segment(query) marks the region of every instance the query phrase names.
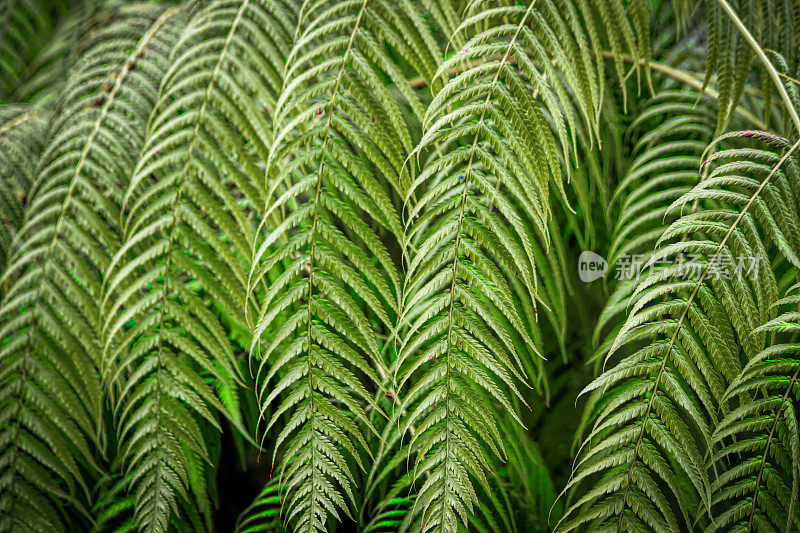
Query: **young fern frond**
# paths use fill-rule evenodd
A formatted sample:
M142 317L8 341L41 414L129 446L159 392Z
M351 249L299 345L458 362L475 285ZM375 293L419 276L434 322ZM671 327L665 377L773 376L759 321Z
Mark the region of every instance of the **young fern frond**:
M800 526L800 433L798 429L798 408L800 404L800 345L797 341L800 331L799 296L791 293L774 304L783 312L754 331L776 339L759 354L749 361L740 374L734 378L723 399L734 407L714 430L711 462L719 473L712 486L713 522L707 526L707 531L739 530L744 531L796 531Z
M439 52L432 41L421 36L422 17L409 1L401 11L389 0L360 0L347 2L305 2L301 9L295 44L287 60L284 89L276 107L276 136L268 170L270 188L251 276L251 288L264 282L269 286L261 295L261 308L254 325L252 356L259 358L260 394L263 415L273 402L280 400L266 427L267 432L286 414L289 418L274 441L274 455L281 454L280 475L287 521L299 531L325 531L329 516L352 515L354 466L364 469L362 454L370 451L365 432L376 432L363 406L379 410L369 390L379 383L378 373L386 375L384 357L376 333L393 336L401 285L396 251L385 245L403 238L397 204L391 198L403 189L401 170L414 142L404 109L421 116L424 106L407 80L418 72L431 79ZM395 55L416 72L403 72ZM391 90L383 80L390 80L396 86ZM279 213L277 225L270 220Z
M126 62L132 58L128 51L145 35L162 10L158 6L134 4L117 10L108 25L91 36L93 40L65 94L65 104L52 126L53 134L29 192L30 204L2 280L12 282L0 308L3 324L0 335L5 341L0 352L0 384L3 408L0 489L0 527L62 530L53 500L69 497L76 480L82 483L85 468L93 467L93 445L102 450L104 439L100 430L103 395L99 380L99 300L103 274L119 241L119 202L136 152L129 154L115 141L123 139L126 144L141 145L147 114L147 98L152 104L162 71L147 71L132 80ZM31 506L47 510L31 513Z
M712 432L729 408L723 401L727 385L736 377L744 361L754 358L764 347L765 335L755 329L771 317L770 307L777 299L778 287L771 264L795 269L798 263L797 214L798 167L787 141L768 133L747 131L723 135L711 147L723 142L734 145L707 157L701 168L702 181L667 208L671 211L697 204L699 208L680 217L667 228L656 243L657 250L648 261L655 267L635 289L628 318L611 345L609 356L624 346L644 346L605 372L584 390L593 392L586 410L590 429L567 491L599 475L601 481L582 494L568 511L561 529L568 531L590 522L593 527L624 523L657 530L675 530L691 526L700 509L709 509L711 484L704 457L712 445ZM694 272L686 272L685 255L690 254L697 267ZM767 149L746 146L751 141L766 143Z

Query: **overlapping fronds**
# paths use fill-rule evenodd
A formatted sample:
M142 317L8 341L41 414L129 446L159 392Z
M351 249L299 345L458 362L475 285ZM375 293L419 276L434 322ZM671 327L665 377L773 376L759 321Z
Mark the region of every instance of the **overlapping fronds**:
M119 203L134 157L116 141L141 145L149 107L153 104L161 73L155 65L145 66L135 76L131 71L138 52L150 47L151 26L162 9L154 5L131 5L118 11L108 25L93 34L94 45L90 47L68 89L61 115L53 122L53 135L27 194L31 201L16 239L2 281L12 283L3 297L0 364L3 413L0 486L0 529L62 530L55 501L71 497L93 455L92 446L102 447L100 428L102 394L97 367L99 360L99 300L104 270L118 244Z
M192 474L209 459L205 431L219 431L218 413L222 413L244 433L235 392L244 379L222 320L210 309L211 304L223 306L233 324L244 324L244 298L252 233L252 207L264 203L263 166L271 140L268 108L278 89L280 64L290 39L291 13L269 1L216 1L193 16L171 56L176 59L162 79L161 92L149 125L149 134L124 199L124 239L109 268L103 301L104 375L113 389L119 423L120 444L136 499L137 524L151 531L164 531L179 503L208 506L205 486Z
M185 532L217 530L399 533L585 531L800 531L800 295L800 4L795 0L160 0L0 0L0 531Z
M0 102L19 101L14 95L20 85L24 85L25 79L24 72L37 55L48 43L60 16L65 12L66 2L59 0L44 2L33 0L6 0L0 9Z
M745 361L753 358L764 348L765 334L755 329L769 319L779 291L773 269L782 261L797 265L797 202L798 168L786 140L763 132L747 131L728 134L716 140L701 167L702 181L667 208L685 213L663 232L646 267L652 270L636 288L628 317L611 346L609 356L626 346L637 350L597 378L585 391L592 393L586 412L588 433L568 489L594 480L569 509L561 530L573 530L587 523L593 528L613 526L675 531L691 526L700 508L709 508L711 480L703 458L710 448L715 426L730 409L722 402L728 384L737 376ZM721 142L727 144L724 150L712 152Z
M491 471L487 478L489 491L477 486L478 501L467 519L468 529L483 532L542 531L555 496L548 471L537 448L525 431L513 418L508 417L499 421L504 446L507 451L507 462L493 461ZM408 439L404 439L398 418L385 422L377 452L364 489L364 500L360 521L363 532L399 532L418 531L423 528L423 514L419 512L415 504L420 486L407 470L409 452ZM410 428L412 436L417 428ZM396 417L401 417L400 411L396 411Z
M728 415L716 427L712 437L712 460L717 476L712 486L713 523L708 526L707 531L796 531L800 526L800 438L798 411L800 404L800 345L798 341L800 330L798 307L800 299L797 294L791 294L775 303L781 313L754 331L765 334L773 340L762 352L749 361L740 374L734 378L723 399L732 406ZM796 292L796 284L791 291Z
M649 102L630 125L628 135L634 141L632 162L611 196L610 217L615 218L607 260L610 267L607 276L618 281L595 327L594 342L597 346L600 335L609 324L620 326L625 317L619 317L630 309L632 295L641 279L641 269L670 222L674 221L678 213L669 210L675 200L691 190L700 180L699 168L702 162L702 156L713 135L716 116L712 105L696 105L697 95L686 91L668 90L659 93ZM607 338L604 347L596 354L603 357L617 334L615 329Z
M23 222L28 193L34 173L46 140L49 112L26 106L11 106L0 110L0 177L0 266L5 270L9 256L12 242ZM5 283L0 289L0 297L4 292Z
M436 78L455 73L427 108L418 154L434 153L408 191L407 270L401 325L408 328L396 366L408 426L417 426L411 441L415 453L414 476L421 484L416 502L423 530L454 531L471 513L477 497L471 476L487 491L488 454L504 455L496 420L478 407L485 402L496 402L516 418L512 397L524 401L518 385L535 366L524 363L538 356L530 333L537 313L537 263L542 260L537 241L548 247L551 184L564 195L561 169L572 158L579 123L594 131L603 81L581 24L586 21L573 3L529 2L524 5L469 4L456 34L465 36L465 46L441 64Z
M749 90L748 83L752 81L756 53L725 8L730 7L736 14L739 20L765 51L769 51L770 57L783 74L795 79L800 70L800 17L795 0L775 0L767 2L755 2L748 0L730 0L725 7L719 0L704 0L705 18L708 28L706 66L706 84L716 75L716 84L719 90L718 103L719 110L718 133L723 130L744 93ZM760 89L763 93L765 117L769 117L771 104L774 100L775 88L768 71L760 62L756 63Z
M438 46L425 34L422 16L411 2L402 2L403 10L389 0L360 0L344 2L305 2L301 9L295 44L287 60L284 89L276 108L276 138L270 158L268 198L251 275L251 286L258 289L261 308L254 320L253 355L259 359L259 391L264 413L276 401L265 431L286 418L274 442L275 454L281 454L280 475L287 521L299 531L323 531L330 517L339 518L340 511L352 517L354 468L364 468L364 458L369 449L364 433L375 432L364 407L377 408L371 395L385 366L377 334L391 337L397 315L400 284L397 246L392 251L386 246L403 238L397 198L403 165L413 146L413 117L423 114L422 101L406 79L419 75L431 80L438 60Z

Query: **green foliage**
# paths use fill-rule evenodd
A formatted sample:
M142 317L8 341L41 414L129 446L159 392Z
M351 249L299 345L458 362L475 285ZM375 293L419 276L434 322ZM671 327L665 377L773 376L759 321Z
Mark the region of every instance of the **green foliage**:
M162 2L3 0L0 11L0 532L265 531L463 532L592 531L800 531L800 141L800 11L795 0L342 0L170 0ZM574 266L582 252L591 250L609 260L604 278L588 283Z

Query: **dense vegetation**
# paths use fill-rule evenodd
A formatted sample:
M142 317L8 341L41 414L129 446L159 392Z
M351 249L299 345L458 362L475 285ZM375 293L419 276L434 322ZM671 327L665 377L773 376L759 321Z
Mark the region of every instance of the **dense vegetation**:
M225 0L130 2L118 0L1 0L0 25L0 531L433 531L800 531L800 30L798 0Z

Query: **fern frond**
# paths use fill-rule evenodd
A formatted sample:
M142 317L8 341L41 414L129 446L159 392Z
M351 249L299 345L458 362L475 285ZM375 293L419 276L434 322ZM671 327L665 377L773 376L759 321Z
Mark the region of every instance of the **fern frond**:
M96 487L96 492L92 514L94 521L92 533L121 533L134 530L136 526L134 516L135 496L127 492L127 483L123 476L113 476L102 480Z
M711 461L718 473L712 487L713 522L708 526L707 531L733 530L748 531L760 530L795 531L800 528L800 434L798 428L798 410L800 403L800 346L797 342L800 331L799 296L789 295L774 304L784 311L754 331L760 334L767 334L783 341L773 343L752 359L732 382L723 400L732 404L730 412L716 427L713 436Z
M700 180L698 169L702 162L702 156L713 136L715 116L712 99L702 99L709 105L696 105L697 95L686 91L664 90L648 102L629 127L628 134L633 142L633 161L611 195L609 213L615 219L607 259L610 267L607 275L613 274L620 279L606 305L596 322L593 340L596 348L602 331L610 324L620 325L625 319L619 317L630 309L632 296L643 274L636 268L635 262L644 263L667 227L676 217L675 212L669 210L674 201L690 191ZM594 357L604 357L616 335L615 329Z
M508 453L508 461L505 465L498 461L492 463L492 471L487 477L489 491L477 486L478 502L467 520L470 530L485 532L506 531L540 531L543 524L547 523L547 514L555 499L552 484L540 453L523 428L510 416L499 421L500 432L504 446ZM408 456L412 450L403 436L402 425L398 423L403 415L398 409L390 421L385 421L374 463L363 490L364 498L361 519L363 532L396 532L417 531L423 528L423 515L415 509L419 486L407 470ZM410 429L413 436L415 427Z
M477 495L470 476L487 490L488 454L504 455L496 420L478 407L485 402L495 402L516 418L512 397L525 403L516 385L523 377L524 361L537 355L524 315L535 319L538 301L537 264L542 260L537 241L549 246L550 182L564 195L561 175L574 150L579 123L594 129L602 82L587 40L582 34L579 10L571 3L531 2L520 6L488 7L471 3L457 32L469 37L464 47L440 65L438 77L453 69L460 72L436 94L426 113L423 137L415 152L434 154L409 189L408 270L401 324L409 327L397 363L398 382L409 389L402 406L409 412L404 425L419 428L410 441L416 452L414 475L422 484L415 504L422 515L422 530L452 531L471 513Z
M277 532L282 533L287 531L281 519L281 488L275 478L266 483L257 497L240 515L236 524L235 533Z
M396 250L389 250L386 243L397 243L404 235L393 196L406 187L401 180L402 167L413 146L413 116L421 116L425 107L407 79L419 74L431 81L440 53L427 32L421 15L411 2L402 1L403 9L388 0L362 0L345 2L303 2L295 44L287 60L284 89L276 108L276 135L268 170L271 181L250 286L267 285L260 296L260 311L255 321L252 354L260 360L262 415L276 401L266 432L287 414L282 431L274 438L275 456L281 453L280 474L287 522L300 531L325 530L328 517L338 518L340 511L352 517L354 468L364 468L363 456L369 449L365 433L376 432L363 407L378 408L369 389L378 386L378 372L386 376L384 357L376 333L392 337L401 287Z
M23 73L35 57L47 44L60 16L66 11L66 4L62 1L45 2L38 0L9 0L4 2L0 14L0 81L0 102L13 102L20 101L15 94L25 82Z
M751 359L764 347L765 337L754 329L770 317L770 307L777 298L778 288L770 263L775 254L796 266L798 214L792 206L797 204L798 167L786 140L761 132L738 132L718 138L710 149L722 142L734 145L711 155L703 163L708 176L671 205L667 211L696 205L698 209L679 217L660 237L655 246L666 244L649 258L653 271L637 286L629 316L609 350L610 356L623 346L644 346L601 375L585 391L594 391L587 407L591 426L568 490L599 476L600 482L582 494L569 509L562 530L573 530L588 522L595 528L621 523L658 530L674 530L690 526L700 504L707 510L710 502L710 482L704 466L704 453L710 448L719 413L726 416L728 409L722 402L728 382L735 378L744 360ZM739 257L760 259L763 268L733 271ZM683 254L692 254L700 269L692 276L681 272ZM754 141L767 144L767 149L736 146ZM720 269L732 267L725 275Z
M726 7L717 0L705 0L705 17L708 23L708 51L706 61L706 85L716 73L716 82L719 93L718 103L719 113L717 134L723 132L734 109L742 97L751 79L752 66L756 55L747 41L726 10L728 6L761 46L782 59L786 75L793 77L800 71L800 64L797 50L800 43L800 27L798 23L796 2L789 0L777 0L760 4L748 0L730 1ZM763 94L765 118L770 116L770 108L774 99L775 79L770 79L770 74L765 66L757 63L760 87Z
M102 275L119 240L115 228L122 194L117 180L124 180L134 161L115 142L120 139L132 144L140 143L147 114L147 84L149 80L151 103L160 74L157 70L129 79L126 58L161 11L156 5L134 5L122 8L100 33L82 61L65 98L66 104L52 126L54 133L29 193L31 201L2 281L12 281L1 306L3 347L0 351L3 415L2 430L0 501L4 523L2 527L61 530L54 500L69 497L91 463L92 446L104 447L100 428L103 395L99 379L99 305Z
M12 242L22 225L32 179L46 141L47 129L50 112L27 106L11 106L0 111L0 263L2 270L6 269L11 253ZM0 288L1 297L9 283L4 283Z
M279 77L277 70L287 42L289 21L270 1L215 1L194 15L170 56L176 58L162 79L161 91L148 128L149 133L124 200L124 235L121 246L108 269L103 304L104 376L113 387L122 452L136 499L136 517L139 528L163 532L180 504L208 506L206 487L192 476L209 460L206 431L212 434L221 430L216 416L221 413L246 437L235 395L243 380L236 354L220 317L211 308L221 304L234 324L244 325L245 291L253 227L251 207L264 202L263 165L271 141L267 109L274 97Z

